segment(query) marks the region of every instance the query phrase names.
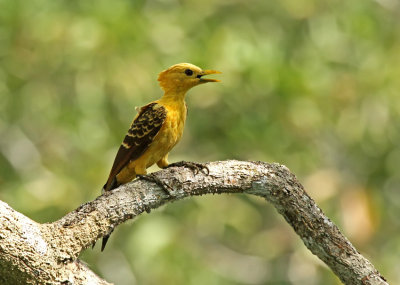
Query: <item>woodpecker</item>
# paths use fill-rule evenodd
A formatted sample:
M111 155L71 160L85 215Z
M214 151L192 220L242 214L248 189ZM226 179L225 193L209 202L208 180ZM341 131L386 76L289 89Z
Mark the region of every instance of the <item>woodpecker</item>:
M180 140L182 136L187 114L187 107L185 101L185 97L188 90L195 86L210 82L219 82L219 80L206 78L203 77L210 74L218 74L222 72L214 70L204 70L190 63L176 64L161 72L158 77L159 84L164 93L161 98L146 105L138 109L138 113L134 119L118 151L108 178L103 188L104 191L110 191L121 185L129 182L138 176L142 177L147 174L146 169L156 163L161 168L165 168L171 166L168 162L168 155L171 150ZM110 234L103 237L102 250L103 251Z

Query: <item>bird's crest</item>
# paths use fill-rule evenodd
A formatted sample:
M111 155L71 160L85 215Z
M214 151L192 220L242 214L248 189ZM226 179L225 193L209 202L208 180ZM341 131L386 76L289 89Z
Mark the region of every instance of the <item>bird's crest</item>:
M191 88L199 84L210 82L217 82L220 80L210 79L205 79L201 77L208 74L221 73L217 71L213 70L203 70L197 66L189 63L180 63L174 65L163 71L159 75L158 80L161 87L165 92L177 92L175 93L185 92Z

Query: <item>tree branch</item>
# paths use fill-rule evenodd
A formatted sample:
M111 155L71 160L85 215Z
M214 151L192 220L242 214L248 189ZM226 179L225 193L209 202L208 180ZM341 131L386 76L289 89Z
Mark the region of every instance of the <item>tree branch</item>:
M359 253L307 194L296 178L285 166L260 162L232 161L208 162L209 175L201 172L195 175L190 170L183 167L172 167L153 174L173 188L172 195L168 195L155 183L139 180L126 184L83 205L54 223L46 224L38 224L14 210L4 203L0 202L0 284L7 284L73 284L110 284L97 276L77 259L80 253L114 228L128 219L132 219L144 212L157 208L165 203L196 195L230 193L245 193L261 196L271 203L293 228L310 250L329 266L344 284L388 284L370 262Z

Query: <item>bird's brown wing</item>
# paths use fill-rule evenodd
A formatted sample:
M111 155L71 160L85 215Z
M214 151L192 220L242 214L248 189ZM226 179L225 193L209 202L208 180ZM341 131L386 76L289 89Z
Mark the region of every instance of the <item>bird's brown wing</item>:
M138 159L146 150L150 145L157 134L160 130L165 120L167 113L166 109L161 105L155 102L144 106L140 109L139 113L133 121L120 147L116 156L107 182L104 186L104 190L108 191L118 186L115 179L118 174L130 161Z

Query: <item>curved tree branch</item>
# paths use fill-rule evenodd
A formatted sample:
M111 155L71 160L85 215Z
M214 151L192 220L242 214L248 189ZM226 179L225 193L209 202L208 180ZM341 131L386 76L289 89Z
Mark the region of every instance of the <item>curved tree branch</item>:
M46 224L38 224L14 210L4 203L0 203L0 284L7 284L90 284L110 284L97 276L77 259L81 252L121 223L169 202L196 195L230 193L246 193L263 197L271 203L293 228L311 252L324 261L341 280L344 284L388 284L385 280L369 261L361 255L307 194L296 178L285 166L260 162L231 161L208 162L209 174L201 173L194 175L192 171L183 167L172 167L155 173L156 177L168 184L173 190L170 196L155 183L139 180L126 184L83 205L54 223Z

